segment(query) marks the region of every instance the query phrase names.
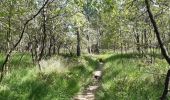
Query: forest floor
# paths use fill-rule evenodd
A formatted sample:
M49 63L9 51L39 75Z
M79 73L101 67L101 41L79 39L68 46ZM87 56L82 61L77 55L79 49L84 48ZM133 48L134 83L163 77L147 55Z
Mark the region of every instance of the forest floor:
M157 100L161 95L163 90L166 73L169 68L169 66L160 54L145 54L145 56L136 53L116 54L112 53L108 53L97 55L84 55L80 57L68 56L60 55L62 56L56 56L46 59L41 62L43 66L44 71L42 72L38 71L35 65L32 64L32 60L30 54L26 54L18 53L13 56L10 63L11 69L8 75L6 75L0 85L0 100L62 100L68 100L72 99L83 100L141 100ZM99 73L97 72L102 73L102 77L99 81L94 78L95 73ZM4 55L0 54L0 64L2 64L3 59ZM103 64L99 62L101 58L103 60Z
M95 96L96 92L100 86L101 82L100 84L102 76L102 74L103 70L102 70L104 66L104 63L103 62L99 62L97 68L93 73L93 75L91 79L92 80L89 85L85 88L84 89L84 90L78 93L74 98L74 100L95 100Z

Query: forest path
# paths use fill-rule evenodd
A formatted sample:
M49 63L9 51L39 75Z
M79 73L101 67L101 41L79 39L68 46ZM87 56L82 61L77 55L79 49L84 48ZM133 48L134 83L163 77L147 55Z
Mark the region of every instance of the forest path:
M100 82L102 75L102 71L104 64L103 62L99 62L98 67L93 73L92 81L82 92L77 94L73 99L74 100L95 100L95 94L97 90L100 86Z

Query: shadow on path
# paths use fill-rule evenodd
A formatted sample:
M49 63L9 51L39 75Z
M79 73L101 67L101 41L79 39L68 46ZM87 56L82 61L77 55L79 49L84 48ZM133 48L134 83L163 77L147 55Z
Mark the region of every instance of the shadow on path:
M93 73L92 82L83 90L84 91L79 93L72 99L77 100L95 100L95 94L97 90L100 86L100 82L102 75L102 69L104 65L103 61L101 60L99 60L99 62L97 64L92 62L90 63L95 64L96 68L97 67L95 71ZM88 59L90 58L84 58L89 61L93 61L94 60L89 59L91 60Z

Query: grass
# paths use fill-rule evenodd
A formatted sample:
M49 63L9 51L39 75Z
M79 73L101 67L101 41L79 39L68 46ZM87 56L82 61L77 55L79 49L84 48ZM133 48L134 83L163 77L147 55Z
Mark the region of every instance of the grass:
M165 77L166 71L168 70L168 66L165 60L160 59L159 55L153 64L148 64L146 59L141 56L142 55L129 53L130 54L126 54L120 55L122 54L113 55L106 57L105 58L105 62L104 73L102 79L101 87L97 93L96 94L97 100L146 100L158 100L162 93L164 85L163 85Z
M32 65L31 58L32 57L28 54L22 54L16 53L10 63L12 71L7 75L5 77L0 85L0 100L69 100L77 93L83 89L83 87L87 86L90 82L90 78L94 69L96 69L97 62L98 63L96 58L88 56L80 57L81 58L73 57L63 57L55 57L58 59L62 59L63 63L65 63L63 67L67 66L67 71L60 73L56 71L52 71L47 73L43 72L39 72L35 66L36 65ZM0 60L1 63L3 60L3 55L1 55ZM19 58L22 57L22 59Z
M148 54L146 58L138 54L133 53L123 54L113 54L91 55L93 56L87 55L78 58L74 56L70 57L71 56L64 55L64 57L60 56L54 56L52 60L48 58L49 62L52 63L58 59L61 59L56 64L60 62L59 66L64 68L65 71L60 72L55 70L53 70L47 73L46 71L42 72L38 71L36 67L32 64L31 60L31 56L29 54L17 53L13 57L10 63L11 71L8 75L6 75L4 79L0 85L0 100L69 100L75 96L78 92L83 90L91 82L92 72L97 68L99 59L102 59L105 63L103 75L101 82L101 88L97 91L96 96L96 100L155 100L159 99L162 93L164 85L163 85L165 77L166 72L169 68L165 60L161 59L162 57L158 54L154 55L155 59L154 63L147 62L151 58L148 58L152 55ZM0 54L0 65L4 58L4 54ZM52 66L48 62L46 67Z

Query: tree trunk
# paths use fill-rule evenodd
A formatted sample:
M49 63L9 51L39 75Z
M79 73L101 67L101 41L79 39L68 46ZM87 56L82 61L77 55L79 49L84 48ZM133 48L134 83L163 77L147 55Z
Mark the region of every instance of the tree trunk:
M48 56L51 56L52 47L53 47L52 37L50 37L49 45L48 52Z
M60 52L61 44L58 44L57 49L57 54L60 55Z
M9 59L11 56L11 54L16 48L21 41L25 32L26 28L30 21L34 19L34 18L38 16L38 15L46 5L49 1L50 0L47 0L43 6L39 9L37 13L30 18L24 23L22 31L19 37L19 39L9 51L6 55L4 62L2 63L0 75L1 75L0 79L0 83L2 81L4 74L4 69L9 60Z
M145 0L145 2L148 14L151 22L153 26L154 30L155 33L160 47L162 55L163 55L169 65L170 63L170 56L168 54L167 50L162 41L160 35L159 29L158 29L156 21L155 21L152 13L150 9L150 5L148 0ZM165 81L165 84L163 85L165 85L163 93L160 99L163 100L164 100L168 97L166 97L168 92L168 87L170 75L170 70L168 70Z
M86 34L87 44L87 50L90 55L91 52L91 46L90 41L89 32L87 36Z
M9 52L11 47L10 48L11 35L11 9L12 11L11 6L10 4L10 8L8 18L8 27L6 39L7 44L6 47L6 54ZM9 68L7 67L9 67L8 64L8 62L5 67L5 72L7 72ZM9 58L10 60L10 57Z
M56 50L55 39L53 41L53 55L56 54Z
M77 56L81 56L80 43L80 35L79 31L80 31L78 27L77 29Z
M136 48L139 54L141 52L140 45L140 40L139 36L140 38L139 33L136 32L135 34L136 44Z

